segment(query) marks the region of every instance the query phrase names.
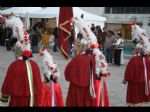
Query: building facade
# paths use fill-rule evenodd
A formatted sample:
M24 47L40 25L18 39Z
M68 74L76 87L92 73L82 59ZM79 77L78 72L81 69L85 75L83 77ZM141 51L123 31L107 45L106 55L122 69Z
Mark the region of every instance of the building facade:
M112 31L116 32L120 30L122 32L123 36L124 39L127 40L131 40L131 31L127 28L128 24L132 24L131 23L136 21L136 22L142 26L142 28L146 30L149 35L150 35L150 7L79 7L82 9L89 12L102 16L106 17L107 19L105 26L106 26L107 30L114 30Z

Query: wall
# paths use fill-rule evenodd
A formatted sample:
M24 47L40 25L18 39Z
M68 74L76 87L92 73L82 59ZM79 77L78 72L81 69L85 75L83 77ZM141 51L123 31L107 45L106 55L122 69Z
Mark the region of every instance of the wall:
M100 16L104 14L104 9L106 8L102 7L78 7L85 11L98 15L100 15Z

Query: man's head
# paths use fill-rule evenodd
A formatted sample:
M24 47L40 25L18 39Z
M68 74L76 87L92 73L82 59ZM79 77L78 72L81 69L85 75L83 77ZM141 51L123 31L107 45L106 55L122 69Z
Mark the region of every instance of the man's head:
M114 32L109 30L108 32L110 36L114 36Z
M77 51L78 53L76 54L80 54L88 49L89 49L89 44L85 38L83 37L78 41L77 46Z
M116 34L120 37L122 37L122 33L120 32Z

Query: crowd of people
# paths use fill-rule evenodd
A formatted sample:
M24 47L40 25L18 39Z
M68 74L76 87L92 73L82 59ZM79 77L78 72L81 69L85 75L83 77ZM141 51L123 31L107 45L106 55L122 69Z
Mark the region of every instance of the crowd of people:
M51 29L45 28L45 25L43 19L42 20L42 21L37 23L32 27L34 28L25 29L23 29L28 31L26 32L28 32L30 36L29 38L31 42L31 48L33 53L39 53L39 51L42 45L45 47L49 48L49 46L52 46L53 47L53 51L56 52L58 51L57 44L58 36L58 32L57 27ZM12 28L8 27L6 27L0 23L0 45L2 46L6 46L7 51L14 50L13 46L15 46L13 45L17 42L17 38L16 35L13 34Z
M122 36L122 33L120 32L116 32L109 30L107 31L105 27L104 26L103 31L100 26L96 26L96 28L94 24L91 24L91 30L95 35L97 37L97 41L99 45L99 48L104 54L108 63L111 64L121 65L124 64L123 55L124 40ZM77 36L77 41L80 40L81 40L82 36L83 35L79 32Z
M49 32L43 27L40 28L37 24L33 28L33 32L28 31L23 31L23 37L19 34L20 30L15 30L17 35L16 39L18 40L14 43L14 50L16 53L16 59L10 64L8 68L3 82L2 89L2 94L0 98L0 105L4 106L5 103L9 101L9 106L48 106L52 107L63 106L82 106L109 107L109 96L107 91L106 78L111 76L108 67L108 63L111 64L113 63L119 65L123 64L122 58L124 42L121 32L117 32L117 36L115 38L115 33L112 31L107 31L104 27L102 32L100 25L95 27L93 23L91 29L81 20L76 19L72 22L77 26L78 29L84 29L84 31L80 31L77 38L78 52L70 61L65 68L64 72L65 80L70 82L68 91L67 96L66 104L65 105L62 96L61 86L58 82L59 74L59 70L56 63L53 59L53 56L48 52L46 48L52 41L55 42L53 46L53 51L57 53L57 40L59 36L57 26L54 30L49 36L48 34ZM150 101L150 93L149 86L150 76L149 69L150 44L148 40L147 34L136 25L134 23L132 26L132 30L136 37L137 43L144 46L141 52L139 53L130 60L127 66L123 82L123 84L128 84L127 89L127 102L129 106L134 106L141 103ZM34 61L30 59L33 55L32 52L38 52L40 57L42 57L43 63L42 68ZM74 35L73 27L71 25L71 37L69 43L70 53L74 52L73 51L73 44L75 40ZM39 52L38 50L38 45L41 40L44 48ZM40 29L43 28L42 33L43 36L40 35ZM41 73L44 77L43 81L41 78ZM20 52L16 52L17 49ZM136 69L132 69L133 66ZM7 22L7 18L5 21ZM3 23L4 25L7 23ZM103 52L105 55L104 57Z

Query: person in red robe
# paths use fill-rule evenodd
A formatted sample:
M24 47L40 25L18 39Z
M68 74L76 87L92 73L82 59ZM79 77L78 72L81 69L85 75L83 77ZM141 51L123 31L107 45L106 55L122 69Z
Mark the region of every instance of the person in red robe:
M128 83L127 88L127 92L126 101L129 106L138 106L145 102L150 102L150 95L148 95L145 94L145 84L146 86L144 72L145 72L145 68L143 63L143 59L145 59L147 72L147 80L149 83L150 79L150 60L149 56L143 56L145 57L141 56L137 55L137 56L132 57L129 62L126 69L124 78L123 83L124 84ZM150 89L148 89L148 90L148 94L150 94ZM148 88L149 88L150 85L148 83Z
M64 106L63 100L62 93L60 85L57 81L57 80L59 76L59 70L57 68L56 64L53 60L52 57L45 48L43 48L41 53L40 52L40 56L44 57L43 58L43 65L41 69L44 76L44 78L42 92L40 99L40 106L45 107L60 107Z
M80 31L82 34L81 41L79 38L79 43L78 52L79 54L74 57L68 64L65 69L64 75L65 73L65 79L70 82L68 93L67 97L66 106L109 106L108 93L107 94L106 82L105 77L109 76L108 73L108 65L103 54L100 52L96 37L82 19L74 18L72 20L75 26L77 26Z
M135 56L132 57L129 61L125 71L124 77L123 84L127 84L127 89L126 102L128 105L129 106L140 106L146 102L150 102L150 41L148 41L149 37L148 38L146 32L137 25L136 24L132 24L132 38L133 36L135 40L133 41L138 49L138 47L140 48L140 52L138 51Z
M103 106L108 107L109 105L108 93L107 90L106 81L105 77L107 77L110 75L104 74L99 77L95 74L95 55L93 54L91 54L91 60L89 56L89 51L84 49L84 50L82 49L82 52L80 51L81 54L78 55L73 58L68 64L65 69L65 79L70 82L68 93L67 97L66 106L94 106L101 107ZM94 98L91 96L90 91L90 71L92 71L93 77L93 81L95 92L96 97ZM92 67L90 67L90 62L92 63ZM83 48L85 47L81 47Z
M42 84L39 66L38 65L38 64L29 58L32 57L32 53L30 50L30 42L27 33L25 33L24 38L17 41L16 46L20 52L16 52L16 53L20 53L22 54L17 54L17 59L10 64L6 73L4 81L1 89L2 95L0 98L1 104L7 102L10 96L9 106L20 106L25 107L29 106L31 107L35 106L39 106L39 100L41 93L42 88Z
M75 56L68 64L65 69L65 80L70 82L67 98L66 102L66 106L94 106L94 97L93 99L90 93L90 76L91 74L93 78L93 84L96 79L95 72L95 57L92 53L89 57L89 53L84 49L83 51L83 48L81 54ZM90 68L90 63L92 63L91 66ZM92 73L90 74L90 69Z

